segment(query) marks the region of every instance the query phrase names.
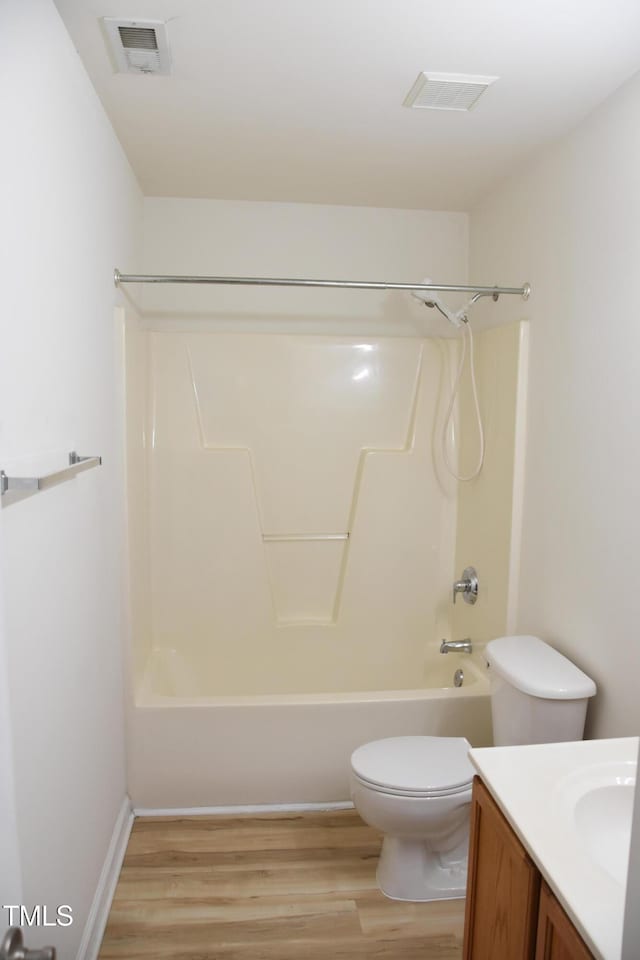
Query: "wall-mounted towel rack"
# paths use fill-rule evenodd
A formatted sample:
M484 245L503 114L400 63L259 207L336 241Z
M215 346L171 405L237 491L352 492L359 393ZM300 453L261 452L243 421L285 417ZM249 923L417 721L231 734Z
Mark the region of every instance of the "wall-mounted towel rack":
M100 465L102 461L101 456L80 456L73 450L69 454L67 466L39 477L16 477L8 476L4 471L0 470L0 496L10 492L23 493L36 492L73 477L79 473Z

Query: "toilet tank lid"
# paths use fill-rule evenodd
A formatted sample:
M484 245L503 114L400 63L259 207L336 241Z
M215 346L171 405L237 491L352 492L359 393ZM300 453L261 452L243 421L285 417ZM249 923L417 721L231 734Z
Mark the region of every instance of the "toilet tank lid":
M491 669L517 689L526 694L544 699L580 699L593 697L596 692L596 684L573 663L538 637L524 635L497 638L487 644L485 655Z

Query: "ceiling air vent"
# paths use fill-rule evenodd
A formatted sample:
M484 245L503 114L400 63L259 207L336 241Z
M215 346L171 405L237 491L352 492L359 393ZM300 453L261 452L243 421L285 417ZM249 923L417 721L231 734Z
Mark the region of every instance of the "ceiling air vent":
M419 74L417 79L404 101L403 105L407 107L440 110L468 111L473 107L482 94L498 77L475 76L452 74L424 73Z
M171 66L168 44L166 24L160 21L124 20L104 17L103 22L109 48L118 73L149 74L169 74Z

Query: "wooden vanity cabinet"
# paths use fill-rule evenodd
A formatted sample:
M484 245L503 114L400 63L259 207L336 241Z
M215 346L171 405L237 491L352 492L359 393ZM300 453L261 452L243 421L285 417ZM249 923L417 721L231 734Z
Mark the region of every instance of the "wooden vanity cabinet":
M473 787L468 878L463 956L464 960L534 960L540 889L540 874L481 780L475 777Z
M542 879L539 871L480 779L475 777L473 786L468 877L463 954L463 960L594 960L562 908Z
M545 882L543 880L541 889L535 960L593 960L593 955L586 946L562 907Z

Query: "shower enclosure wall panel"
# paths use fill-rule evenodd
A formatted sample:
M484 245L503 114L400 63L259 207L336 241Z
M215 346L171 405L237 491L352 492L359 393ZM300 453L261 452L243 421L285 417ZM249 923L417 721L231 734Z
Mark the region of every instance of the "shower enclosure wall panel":
M436 474L431 448L451 351L446 342L411 338L374 338L166 332L148 332L147 426L130 425L130 436L146 437L146 490L136 480L131 510L146 516L148 555L140 537L137 562L148 565L152 649L176 654L196 671L202 695L258 695L414 688L425 680L425 652L447 628L455 529L455 488ZM130 381L141 371L130 370Z
M495 637L514 632L518 581L519 551L524 469L529 325L525 322L514 322L485 330L475 336L477 380L487 442L482 474L472 483L461 483L458 490L455 570L462 571L471 561L481 574L481 589L476 605L456 603L452 619L452 634L457 637L471 636L476 643L484 643ZM460 397L461 421L465 427L460 436L460 461L464 472L477 456L477 433L474 429L473 403L468 378L464 379Z

